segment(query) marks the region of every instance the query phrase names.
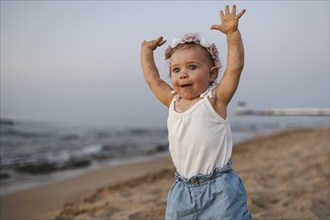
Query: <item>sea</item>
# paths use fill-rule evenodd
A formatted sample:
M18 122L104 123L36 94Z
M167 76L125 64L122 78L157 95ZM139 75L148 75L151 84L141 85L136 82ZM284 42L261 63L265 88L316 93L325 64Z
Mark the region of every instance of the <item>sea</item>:
M166 122L146 125L137 123L129 126L100 126L88 124L70 123L26 120L2 119L1 124L0 138L1 150L0 170L1 196L76 176L99 168L112 166L125 163L148 160L155 157L169 155ZM234 145L258 136L286 130L302 128L329 127L329 116L319 116L239 116L233 115L230 120L234 141Z

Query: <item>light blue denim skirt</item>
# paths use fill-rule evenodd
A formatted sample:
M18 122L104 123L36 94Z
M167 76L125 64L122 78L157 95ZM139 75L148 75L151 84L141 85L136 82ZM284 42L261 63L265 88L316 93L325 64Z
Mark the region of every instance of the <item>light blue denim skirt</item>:
M216 168L208 175L198 175L188 179L184 178L180 174L176 172L176 180L169 192L168 196L166 214L166 219L187 219L191 220L196 219L234 220L250 220L252 217L247 208L246 191L241 179L235 171L231 167L232 160L225 166L220 168Z

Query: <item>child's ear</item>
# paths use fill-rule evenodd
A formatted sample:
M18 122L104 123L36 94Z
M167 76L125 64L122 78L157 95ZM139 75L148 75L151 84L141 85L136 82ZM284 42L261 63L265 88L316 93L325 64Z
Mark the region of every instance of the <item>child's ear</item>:
M211 68L210 71L210 82L213 82L217 79L218 75L218 68L215 66Z

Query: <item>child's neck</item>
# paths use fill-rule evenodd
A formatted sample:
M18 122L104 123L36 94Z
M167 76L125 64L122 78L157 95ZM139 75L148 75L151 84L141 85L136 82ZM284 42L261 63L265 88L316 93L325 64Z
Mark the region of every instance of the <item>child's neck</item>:
M200 96L195 97L197 98L191 99L185 99L181 97L175 102L175 111L181 113L182 113L188 110L189 109L196 103L202 99Z

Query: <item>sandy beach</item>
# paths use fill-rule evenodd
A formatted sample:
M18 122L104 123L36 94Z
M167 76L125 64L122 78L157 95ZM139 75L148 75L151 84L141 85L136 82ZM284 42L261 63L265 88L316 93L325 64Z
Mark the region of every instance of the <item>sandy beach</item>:
M259 137L235 146L233 153L233 166L242 178L247 189L248 199L248 206L255 219L330 219L329 162L329 128L320 128L318 129L303 129L281 132L274 134ZM1 197L1 219L7 220L12 219L54 219L58 220L75 219L163 219L166 206L167 193L174 180L174 168L170 158L166 156L143 162L110 167L90 172L74 178L33 189Z

